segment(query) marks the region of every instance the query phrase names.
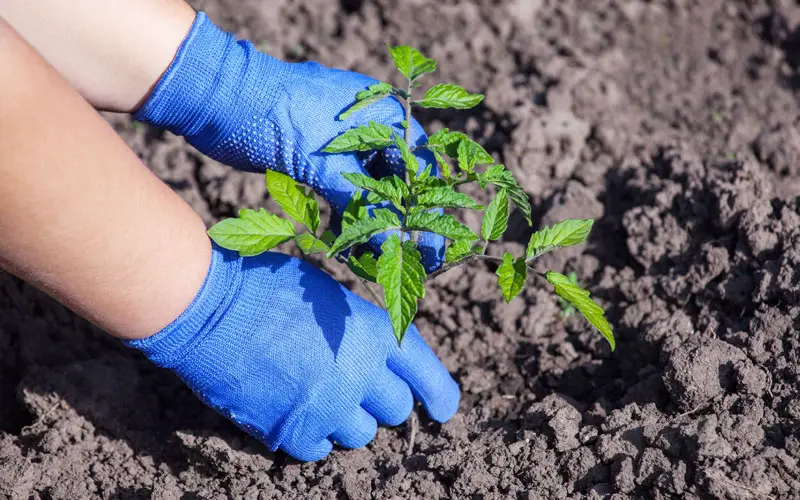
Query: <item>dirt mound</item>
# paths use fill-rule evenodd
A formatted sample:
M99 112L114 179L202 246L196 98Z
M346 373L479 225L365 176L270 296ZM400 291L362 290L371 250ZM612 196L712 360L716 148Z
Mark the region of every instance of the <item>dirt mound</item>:
M441 61L441 77L488 96L475 112L428 111L420 116L427 129L465 128L515 171L533 199L537 224L566 217L596 217L599 222L587 247L542 264L574 271L608 307L619 341L615 353L579 318L563 319L550 293L532 288L508 306L494 290L494 270L483 267L456 270L439 280L426 300L417 325L463 387L460 414L443 426L427 420L421 410L414 448L409 450L410 424L379 431L374 443L362 450L336 452L320 463L300 464L264 448L198 402L178 380L102 334L41 293L4 274L0 282L0 498L260 498L710 498L731 499L800 497L800 175L800 5L789 1L470 1L197 0L193 3L225 27L255 41L270 54L294 60L312 59L387 79L391 74L383 43L411 43ZM240 207L264 204L263 178L235 172L206 159L175 137L110 115L109 119L142 158L211 224ZM518 216L506 247L520 252L528 233Z

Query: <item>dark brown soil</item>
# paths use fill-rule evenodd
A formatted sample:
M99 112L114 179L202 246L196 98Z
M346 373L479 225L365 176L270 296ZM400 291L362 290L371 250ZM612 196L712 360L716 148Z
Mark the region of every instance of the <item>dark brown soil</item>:
M177 378L109 339L41 293L6 275L0 278L0 497L21 499L142 498L166 499L377 498L541 499L562 498L800 498L800 120L800 3L787 0L673 0L669 1L571 0L416 1L322 0L198 0L194 3L225 27L261 43L264 51L293 60L311 59L385 78L391 74L383 43L412 43L442 61L439 77L487 94L486 103L474 112L431 112L420 117L431 132L443 126L467 129L516 172L535 202L537 225L569 216L600 219L589 245L575 253L554 255L545 265L576 272L609 308L620 344L613 355L600 336L575 316L564 321L549 291L532 288L510 306L501 302L492 269L481 267L451 272L432 288L417 324L464 389L460 413L445 426L428 421L421 410L414 448L409 450L410 425L382 430L365 450L337 451L320 463L300 464L264 448L198 402ZM171 135L108 117L145 162L211 223L241 207L263 204L264 190L261 176L238 173L207 160ZM520 251L528 233L518 216L507 248Z

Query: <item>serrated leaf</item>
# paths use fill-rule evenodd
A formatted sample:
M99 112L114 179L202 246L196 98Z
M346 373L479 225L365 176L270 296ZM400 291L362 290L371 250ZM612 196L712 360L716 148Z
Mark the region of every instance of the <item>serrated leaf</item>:
M218 223L208 230L209 236L221 247L239 252L240 256L255 256L267 251L291 239L295 234L294 227L291 222L269 213L262 208L258 211L247 209L241 209L237 218L229 218Z
M331 258L342 251L355 245L363 243L369 240L374 235L387 231L400 229L400 221L397 215L389 209L375 209L372 217L366 217L350 223L347 227L343 227L341 234L335 240L327 254L327 258Z
M329 251L329 245L319 239L308 233L302 233L295 236L295 241L299 248L307 255L318 253L323 253Z
M470 255L480 253L480 247L474 245L475 240L467 239L455 240L448 246L445 255L445 263L447 264L457 262Z
M494 164L494 159L485 150L485 149L476 142L466 137L458 143L458 148L457 155L459 168L464 172L472 173L476 165Z
M376 84L370 85L367 90L359 92L356 96L356 101L337 117L340 120L345 120L354 113L371 105L385 98L394 94L394 90L392 86L386 83L381 82Z
M434 72L436 69L437 64L436 60L426 57L417 50L408 46L400 45L402 46L389 47L391 55L399 72L412 82L424 74Z
M444 179L451 179L452 175L451 167L449 163L440 152L436 150L432 150L434 157L440 168L441 174Z
M425 169L419 172L415 177L415 183L422 183L426 181L431 177L433 165L432 164L428 164Z
M485 207L478 204L471 198L465 194L455 191L453 187L449 186L442 186L429 189L417 197L417 206L427 209L432 208L461 208L481 210Z
M395 144L401 152L401 156L402 158L410 179L415 179L417 174L419 173L419 163L417 158L411 151L409 146L403 137L397 134L395 136Z
M356 221L365 218L368 213L367 207L369 203L365 198L361 192L355 192L349 201L342 215L341 225L343 230Z
M584 242L591 230L594 222L592 219L568 219L551 226L536 231L531 237L526 252L526 258L531 259L535 258L555 248L575 245Z
M532 224L531 207L527 194L510 171L506 169L504 165L492 165L483 173L477 175L477 179L481 187L484 188L488 185L491 184L508 190L509 197L514 203L523 215L530 226Z
M566 300L559 296L557 297L559 305L561 308L561 313L562 317L568 318L575 312L575 308ZM569 277L569 282L574 285L578 285L576 272L570 272Z
M386 126L371 120L368 125L355 128L346 131L331 141L322 151L326 153L339 153L359 151L363 152L383 149L394 144L392 137L393 133L391 127Z
M509 216L509 208L508 191L505 189L500 189L495 197L486 208L482 224L482 235L484 240L491 241L499 239L507 229Z
M465 133L457 131L451 131L445 128L428 137L427 147L432 150L437 151L452 158L457 158L458 154L458 147L460 142L464 139L468 139L468 137Z
M498 283L501 289L502 294L507 303L510 303L520 292L524 287L527 277L527 267L524 258L514 259L513 255L509 252L505 253L501 264L496 271L498 278Z
M351 255L348 261L348 265L353 272L358 276L370 282L377 282L378 261L372 252L366 252L357 258Z
M424 297L425 293L424 285L426 274L421 261L421 255L412 241L407 241L401 244L399 235L391 235L381 246L382 253L378 261L378 268L377 281L384 287L384 300L399 346L417 312L418 300Z
M430 232L438 234L454 240L465 239L477 240L478 238L471 229L457 220L451 215L444 215L434 212L420 212L410 214L406 220L406 226L409 230Z
M562 274L549 271L545 274L547 279L555 288L556 294L564 299L575 307L606 339L609 343L612 351L616 348L615 340L611 326L605 317L605 313L604 309L593 301L590 296L590 292L572 283L568 277Z
M384 200L391 201L398 209L402 209L403 205L403 198L409 196L408 186L398 177L394 175L380 179L375 179L369 176L357 173L343 173L342 175L352 184L357 187L374 193L378 195Z
M313 233L317 230L320 222L319 206L311 190L308 191L287 175L267 169L265 173L266 186L271 196L287 215L292 219L304 225Z
M475 107L483 101L485 96L480 94L472 94L468 92L462 86L446 83L448 84L439 84L430 88L423 99L414 103L426 108L430 108L445 109L449 108L458 109L469 109Z

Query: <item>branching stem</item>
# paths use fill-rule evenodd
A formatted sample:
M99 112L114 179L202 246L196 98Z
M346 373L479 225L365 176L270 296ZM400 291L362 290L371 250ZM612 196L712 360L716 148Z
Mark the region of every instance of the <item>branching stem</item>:
M427 276L426 281L431 280L448 271L455 268L472 262L481 260L482 261L492 262L498 264L503 263L501 258L485 255L475 254L474 255L470 255L459 261L445 265Z

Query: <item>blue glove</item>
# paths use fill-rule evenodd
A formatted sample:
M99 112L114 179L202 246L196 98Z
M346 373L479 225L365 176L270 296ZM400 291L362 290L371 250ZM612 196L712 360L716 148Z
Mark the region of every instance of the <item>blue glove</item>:
M273 252L245 259L214 246L209 272L202 288L188 309L168 327L151 337L126 343L140 350L157 365L174 370L202 401L275 450L280 449L300 460L311 461L325 457L332 450L332 440L349 449L365 446L374 436L378 423L395 426L406 420L413 408L413 393L434 420L444 422L457 412L460 394L458 386L412 324L400 348L397 344L386 312L355 295L320 270L296 258Z
M310 187L327 200L338 214L342 213L356 188L343 177L342 173L353 172L380 177L396 172L402 179L405 170L398 149L391 148L366 160L354 154L326 154L320 152L331 140L346 130L374 121L393 126L398 134L404 133L399 122L405 119L403 106L396 98L386 98L340 122L336 117L354 102L356 94L377 81L357 73L326 68L316 63L286 63L259 52L247 41L237 42L233 36L220 30L203 13L199 14L171 65L135 118L169 130L184 137L201 152L221 162L243 170L263 172L267 169L279 171ZM423 233L419 246L426 269L430 272L442 264L444 256L444 237ZM419 124L412 119L411 128L412 146L423 145L427 139ZM417 155L421 168L436 164L429 152L420 149ZM382 239L372 240L373 245L380 245Z

